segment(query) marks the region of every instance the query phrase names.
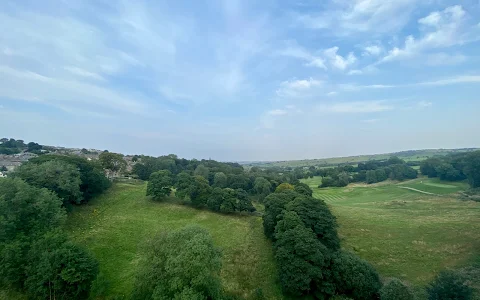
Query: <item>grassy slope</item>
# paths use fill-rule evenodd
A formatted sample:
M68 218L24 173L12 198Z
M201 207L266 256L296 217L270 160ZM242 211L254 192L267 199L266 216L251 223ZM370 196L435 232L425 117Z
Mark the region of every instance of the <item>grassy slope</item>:
M433 156L439 156L466 151L470 151L470 149L427 149L425 150L417 150L383 154L363 155L344 157L339 157L319 159L313 159L297 160L285 161L263 162L256 162L246 163L247 166L270 167L293 167L316 166L320 167L325 165L330 166L334 166L340 164L354 164L371 160L383 160L395 155L406 161L421 161Z
M339 231L345 248L354 250L359 255L373 264L383 276L392 276L405 279L417 286L423 285L430 281L438 271L448 267L459 267L470 263L480 251L480 203L459 201L453 195L431 196L400 188L394 183L361 187L332 188L322 189L315 188L320 179L315 178L308 181L314 190L314 196L327 202L337 217L340 226ZM429 179L417 179L403 184L403 185L440 194L446 194L466 187L465 183L453 183Z
M280 290L276 282L276 272L271 246L264 236L260 217L246 216L223 215L174 204L153 202L145 197L145 185L116 184L113 188L87 205L78 208L69 215L67 229L75 241L88 247L100 261L100 268L111 284L109 295L128 295L132 288L138 260L141 255L141 246L144 241L159 231L179 228L189 224L198 224L208 229L217 245L223 250L223 265L221 275L225 289L246 298L250 296L257 288L261 288L268 298L281 298Z

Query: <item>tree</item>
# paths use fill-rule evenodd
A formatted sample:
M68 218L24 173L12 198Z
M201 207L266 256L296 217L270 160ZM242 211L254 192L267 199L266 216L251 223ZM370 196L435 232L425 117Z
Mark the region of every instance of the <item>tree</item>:
M160 200L164 198L170 194L172 185L173 185L173 180L171 172L167 170L161 170L151 174L149 181L147 185L147 190L146 195L151 196L156 200Z
M299 297L317 291L310 290L317 285L323 286L322 280L324 276L322 268L327 264L328 255L328 251L324 245L318 240L312 230L303 226L299 217L293 212L289 212L284 216L283 220L278 223L275 235L276 241L274 245L275 249L275 257L279 268L280 282L285 292L294 296ZM333 295L334 290L330 291Z
M220 277L221 261L221 253L214 245L212 239L207 230L192 226L168 233L162 233L151 240L145 250L145 259L141 261L134 285L132 299L218 299L222 297Z
M444 162L439 164L435 167L436 172L438 176L441 180L455 181L465 179L459 170L457 170L449 163Z
M216 172L214 176L213 182L213 186L215 187L224 188L227 186L227 176L222 172Z
M280 193L287 190L294 190L294 186L291 184L287 183L283 183L279 185L275 190L276 193Z
M207 204L207 202L211 192L211 188L208 183L207 179L201 176L194 176L192 184L190 185L188 189L188 193L190 197L190 199L193 205L199 207Z
M410 288L404 283L398 279L393 278L384 285L380 290L380 300L414 300L415 296Z
M99 159L100 163L104 169L108 170L114 173L118 172L122 170L126 167L127 163L124 159L122 154L107 152L103 152L99 155Z
M32 298L36 298L45 299L49 298L60 299L87 299L91 285L98 273L98 263L94 257L88 252L82 248L68 241L65 235L58 231L54 231L45 234L42 238L34 242L28 254L28 265L26 269L27 278L25 282L25 286L28 293Z
M377 299L378 297L379 291L382 285L378 274L374 268L367 262L350 253L342 251L337 251L332 261L332 276L339 294L342 294L354 299L363 300Z
M9 170L3 165L0 167L0 171L3 172L5 172Z
M54 229L60 226L64 223L66 216L65 210L62 206L62 201L52 192L45 189L40 189L29 185L18 178L7 178L0 181L0 283L22 287L25 280L25 268L27 265L27 254L31 241L42 235L46 232Z
M267 196L264 201L265 209L264 213L262 217L263 221L264 232L267 238L273 238L274 236L275 227L278 221L277 217L281 214L285 207L287 203L293 200L297 194L291 190L286 192L278 193L273 193Z
M254 183L254 188L253 188L256 194L260 196L260 200L262 201L267 195L271 193L272 187L271 183L266 179L263 177L256 177Z
M206 179L208 180L209 176L209 169L202 164L201 164L197 166L194 172L194 175L197 176L201 176Z
M388 179L388 177L386 173L384 168L380 168L376 170L375 171L375 175L377 182L381 182L384 181Z
M472 288L467 285L465 278L458 273L453 271L442 271L427 288L428 298L430 300L468 300L472 298Z
M222 204L224 200L224 190L218 187L214 187L207 201L207 207L211 210L216 212L220 211L220 207Z
M220 211L224 213L232 213L236 210L237 206L237 201L238 201L236 197L237 196L236 191L230 188L227 188L223 189L223 201L221 205L220 206Z
M366 180L367 184L370 184L378 182L377 179L376 175L376 171L374 170L370 170L366 172Z
M298 193L306 196L310 196L310 198L313 194L313 192L307 184L303 183L297 183L294 187L294 191Z
M305 227L310 229L315 233L318 240L329 249L335 251L340 248L340 241L338 237L337 230L338 225L335 218L324 201L305 196L298 196L292 201L285 205L285 212L295 212L301 219Z
M80 204L83 199L80 189L81 181L80 176L80 172L72 165L59 160L52 160L40 164L28 163L22 165L15 170L13 176L21 178L31 185L41 188L46 188L56 193L63 200L65 206L71 203Z
M469 183L472 188L476 188L480 187L480 151L476 151L471 153L470 153L466 156L465 161L464 173L467 177Z
M236 191L235 189L237 199L236 210L242 212L242 211L249 212L253 212L256 210L251 201L246 191L242 189L237 189Z
M443 162L439 159L437 158L429 158L421 162L420 166L420 170L422 174L431 178L439 176L437 174L436 167Z
M84 201L87 201L94 196L99 194L106 190L111 184L109 180L105 176L103 170L99 164L97 163L78 156L52 155L43 155L36 158L30 159L28 163L39 164L54 160L61 161L74 166L80 173L80 177L81 181L80 190L82 193Z

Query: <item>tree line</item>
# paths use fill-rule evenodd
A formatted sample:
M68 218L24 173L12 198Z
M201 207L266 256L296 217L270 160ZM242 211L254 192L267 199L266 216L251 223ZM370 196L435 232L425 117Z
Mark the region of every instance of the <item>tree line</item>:
M10 155L19 153L25 150L25 151L36 154L42 154L48 151L42 148L44 147L34 142L30 142L26 144L23 140L16 140L12 138L8 139L9 138L0 138L0 154Z
M432 178L437 177L443 180L452 181L458 181L467 179L471 188L480 188L480 151L473 151L473 152L453 154L442 157L435 157L427 159L420 164L420 170L422 174Z
M66 219L66 208L71 205L84 203L109 187L110 183L105 177L100 166L83 158L72 156L45 155L31 160L18 168L7 178L0 180L0 251L0 285L23 292L31 299L87 299L91 286L99 271L98 262L89 251L69 240L62 227Z

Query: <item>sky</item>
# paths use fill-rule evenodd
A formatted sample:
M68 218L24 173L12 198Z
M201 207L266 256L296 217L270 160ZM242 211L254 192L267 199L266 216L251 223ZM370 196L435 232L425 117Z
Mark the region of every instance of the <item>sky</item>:
M392 152L411 149L480 147L480 1L414 0L280 0L138 1L118 0L1 0L0 8L0 135L48 145L101 149L128 154L143 154L157 156L173 153L186 158L209 158L226 161L289 160Z

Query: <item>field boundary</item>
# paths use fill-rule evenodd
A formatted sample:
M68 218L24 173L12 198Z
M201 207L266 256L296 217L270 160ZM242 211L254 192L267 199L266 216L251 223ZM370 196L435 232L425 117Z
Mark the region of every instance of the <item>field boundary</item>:
M406 189L417 192L428 195L439 196L441 195L439 195L434 193L428 192L413 188L409 187L399 186L399 188Z

